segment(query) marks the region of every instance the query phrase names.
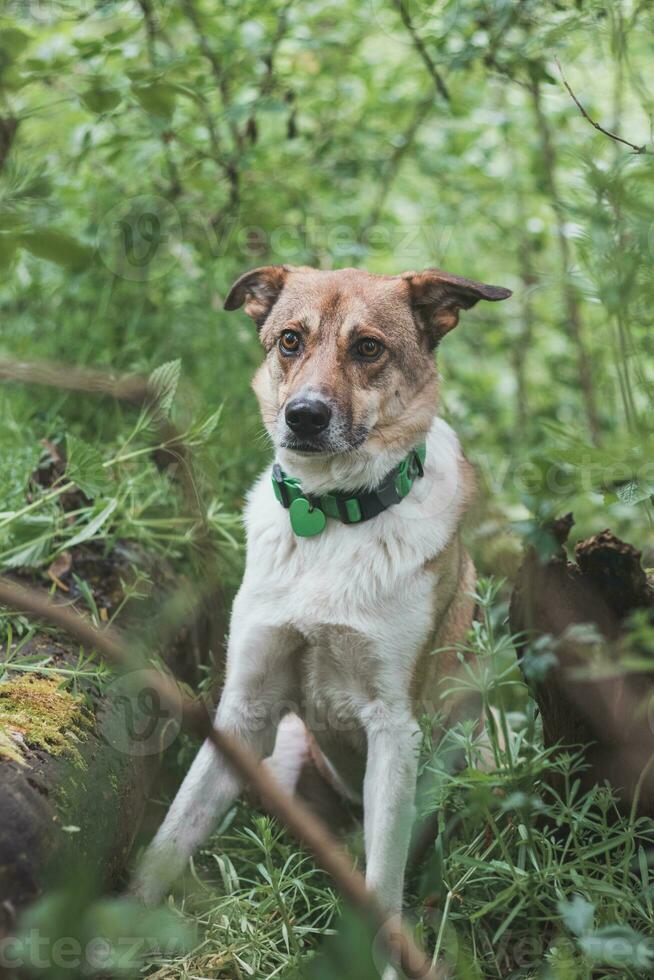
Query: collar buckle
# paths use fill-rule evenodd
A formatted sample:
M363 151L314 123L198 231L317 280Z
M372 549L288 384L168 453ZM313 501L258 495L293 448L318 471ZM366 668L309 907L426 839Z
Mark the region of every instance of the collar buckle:
M408 470L410 475L413 479L424 476L424 467L420 452L418 449L414 449L410 458Z
M279 463L274 463L272 470L272 475L273 489L278 500L284 508L289 509L291 501L285 481L285 477L282 469Z

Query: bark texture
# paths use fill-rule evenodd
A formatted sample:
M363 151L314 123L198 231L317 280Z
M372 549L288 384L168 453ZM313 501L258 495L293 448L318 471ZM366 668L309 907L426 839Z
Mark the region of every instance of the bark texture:
M641 553L607 529L575 544L573 561L568 560L564 546L573 523L572 514L556 522L552 529L560 549L549 561L541 562L533 550L528 552L520 569L511 599L510 618L512 632L532 635L550 634L556 643L556 663L540 681L530 680L542 715L545 745L551 747L559 743L588 745L584 756L589 769L580 776L585 788L607 780L617 792L626 810L634 804L638 813L654 816L654 777L650 763L654 758L654 672L625 670L623 640L629 615L641 609L654 623L654 589L641 564ZM590 661L588 645L570 628L590 623L600 635ZM523 642L517 651L522 661L527 646ZM647 656L646 649L637 655Z

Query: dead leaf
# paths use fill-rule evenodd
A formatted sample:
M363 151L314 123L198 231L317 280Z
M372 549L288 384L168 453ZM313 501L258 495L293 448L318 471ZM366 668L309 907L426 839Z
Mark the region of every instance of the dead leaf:
M58 588L65 592L69 592L69 588L61 579L68 574L72 567L72 557L70 551L63 551L56 557L47 570L48 577L53 581Z

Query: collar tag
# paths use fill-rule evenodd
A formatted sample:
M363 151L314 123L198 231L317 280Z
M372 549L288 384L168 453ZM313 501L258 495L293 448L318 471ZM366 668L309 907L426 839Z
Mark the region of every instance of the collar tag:
M289 509L290 523L295 534L301 537L312 537L321 533L326 525L326 517L323 511L317 506L312 506L307 498L301 496L293 500Z

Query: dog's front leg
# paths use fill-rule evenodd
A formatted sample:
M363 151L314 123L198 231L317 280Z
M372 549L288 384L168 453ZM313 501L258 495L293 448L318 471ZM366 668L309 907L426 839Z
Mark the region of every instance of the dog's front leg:
M295 648L294 636L288 630L255 622L252 602L240 592L234 607L229 645L225 686L216 714L215 726L237 738L260 759L271 751L281 707L288 697L290 689L290 657ZM192 853L209 835L219 819L243 788L242 780L216 751L211 743L205 742L195 759L176 796L163 823L138 868L131 890L149 906L158 902L171 884L183 871Z
M405 871L413 819L420 740L420 730L409 710L390 710L382 706L373 706L365 724L368 744L364 791L364 825L366 860L366 885L375 894L382 908L392 915L401 911Z

